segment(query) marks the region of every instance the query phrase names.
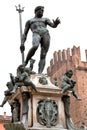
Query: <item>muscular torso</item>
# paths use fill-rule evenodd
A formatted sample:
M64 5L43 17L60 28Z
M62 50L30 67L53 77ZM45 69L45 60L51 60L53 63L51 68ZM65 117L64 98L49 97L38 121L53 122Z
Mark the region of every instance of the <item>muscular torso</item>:
M48 32L47 27L46 29L47 25L46 23L47 19L45 18L34 18L30 20L29 21L30 28L33 33L35 32L41 34L46 33L44 32Z

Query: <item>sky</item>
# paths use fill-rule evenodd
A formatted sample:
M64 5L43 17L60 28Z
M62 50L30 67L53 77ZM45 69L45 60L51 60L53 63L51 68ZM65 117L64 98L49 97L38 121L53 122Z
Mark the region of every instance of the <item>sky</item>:
M0 2L0 51L0 105L4 97L4 91L7 89L6 84L10 80L9 73L12 73L15 77L16 75L16 70L18 66L22 63L22 60L20 51L19 46L20 48L20 32L19 19L19 15L17 11L16 10L15 6L21 5L21 7L24 7L24 12L22 12L22 30L23 32L26 21L34 17L34 8L39 5L45 6L44 11L44 16L42 17L46 17L51 20L56 19L58 16L62 24L59 24L57 28L55 28L47 27L50 33L51 39L50 47L46 58L46 65L44 71L42 72L46 74L47 68L50 64L50 60L54 57L53 56L54 51L62 50L64 49L71 48L74 46L78 47L79 45L80 47L81 53L81 57L82 61L86 61L85 55L85 51L87 48L87 0L4 0ZM25 45L25 51L24 53L26 58L27 53L29 49L32 45L32 35L31 31L29 31ZM38 48L38 49L34 56L32 57L37 60L36 61L34 65L34 71L37 72L40 52L40 48ZM8 103L6 103L3 108L0 108L0 115L4 113L6 111L7 115L11 115L10 107Z

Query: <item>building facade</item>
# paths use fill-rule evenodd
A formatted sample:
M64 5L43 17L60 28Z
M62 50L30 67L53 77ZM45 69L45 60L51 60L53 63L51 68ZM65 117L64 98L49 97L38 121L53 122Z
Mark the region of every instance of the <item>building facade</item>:
M11 123L11 116L7 116L5 111L4 114L5 115L0 115L0 130L5 130L4 125L4 124Z
M80 47L75 47L74 45L72 49L68 48L67 50L62 50L64 51L59 50L58 52L55 51L53 55L53 59L51 59L50 64L50 65L47 69L47 75L51 77L51 81L53 82L55 81L53 81L55 77L56 77L58 81L58 85L60 88L61 84L61 79L62 75L66 72L66 70L72 69L74 73L73 77L71 77L77 81L77 83L75 87L76 90L78 94L81 98L81 101L77 101L72 95L71 98L71 110L70 108L72 117L74 123L78 125L81 125L81 122L84 122L87 126L87 50L85 50L86 58L86 62L82 61L81 60L81 56Z

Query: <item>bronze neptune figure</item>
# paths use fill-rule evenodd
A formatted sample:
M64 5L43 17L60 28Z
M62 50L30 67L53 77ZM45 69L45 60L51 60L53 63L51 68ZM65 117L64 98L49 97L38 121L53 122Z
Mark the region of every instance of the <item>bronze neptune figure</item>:
M57 17L55 21L54 19L52 23L48 18L42 18L44 10L44 7L42 6L37 6L34 11L35 13L35 17L27 21L25 27L24 32L22 36L22 43L20 47L21 52L23 52L25 49L24 44L26 40L29 29L31 29L31 30L33 34L32 41L32 45L33 45L29 51L27 55L26 59L24 63L24 67L25 66L29 63L28 62L32 57L35 53L39 46L40 44L41 46L41 50L40 59L38 67L38 73L42 73L45 66L45 60L50 44L50 38L49 31L47 29L47 25L49 25L51 27L55 28L59 25L57 24L60 24L60 21Z

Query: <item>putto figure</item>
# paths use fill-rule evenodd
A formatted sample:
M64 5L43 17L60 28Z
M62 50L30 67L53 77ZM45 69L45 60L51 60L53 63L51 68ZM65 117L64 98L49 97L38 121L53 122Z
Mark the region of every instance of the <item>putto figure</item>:
M24 33L22 37L22 43L20 47L21 53L25 50L24 44L26 40L29 29L31 29L31 30L33 34L32 39L32 45L33 45L31 49L29 51L27 55L26 59L24 63L24 67L25 66L29 63L28 62L32 57L35 53L38 48L39 45L41 45L41 50L40 59L38 67L38 73L42 73L45 66L45 59L49 48L50 42L50 38L49 31L47 29L47 25L48 25L53 28L55 28L59 25L57 24L60 24L60 21L57 17L55 21L54 19L52 23L48 18L42 18L44 10L44 7L42 6L37 6L34 11L35 13L35 17L27 21L25 26Z
M62 89L61 93L63 93L67 91L71 91L73 95L76 99L81 100L81 99L78 95L75 89L75 87L76 81L71 79L71 78L73 75L73 71L71 70L70 70L66 71L66 72L62 77L62 83L61 87Z

